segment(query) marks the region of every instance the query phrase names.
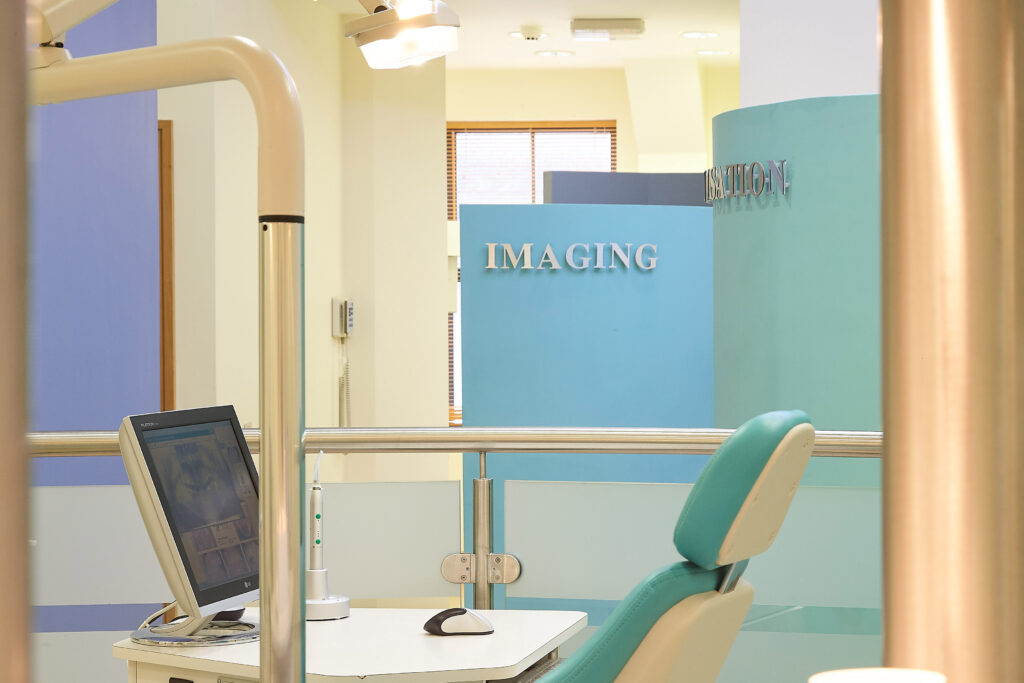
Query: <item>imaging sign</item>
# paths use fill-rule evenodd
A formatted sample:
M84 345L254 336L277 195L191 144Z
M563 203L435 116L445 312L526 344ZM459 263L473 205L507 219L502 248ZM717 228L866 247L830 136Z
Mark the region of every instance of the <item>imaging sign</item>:
M589 269L600 270L621 268L628 271L634 263L639 270L650 271L656 268L658 245L649 243L641 244L635 248L632 243L572 243L564 251L560 248L556 251L550 243L541 249L534 249L535 243L531 242L521 243L518 249L511 243L487 242L487 255L486 270L562 270L563 266L576 271ZM534 258L540 252L540 259L534 264Z
M788 187L786 176L786 160L767 160L769 161L725 165L709 169L704 173L705 187L705 202L710 204L718 200L748 196L760 197L764 194L780 194L785 195Z

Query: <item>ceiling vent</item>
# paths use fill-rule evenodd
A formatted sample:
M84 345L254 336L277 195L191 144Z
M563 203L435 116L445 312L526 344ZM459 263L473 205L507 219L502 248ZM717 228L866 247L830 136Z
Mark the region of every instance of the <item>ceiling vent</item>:
M576 18L571 21L571 30L575 40L604 42L609 40L638 39L644 32L645 28L643 19L635 18L628 18L610 19L602 18L590 19Z

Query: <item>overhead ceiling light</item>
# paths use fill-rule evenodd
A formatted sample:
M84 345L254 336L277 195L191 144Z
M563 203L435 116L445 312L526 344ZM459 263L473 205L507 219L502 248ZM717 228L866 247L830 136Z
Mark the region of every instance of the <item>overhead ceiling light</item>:
M728 55L731 53L726 50L698 50L695 54L702 56L721 56Z
M345 37L354 38L369 66L374 69L394 69L419 64L454 52L458 46L457 28L460 24L458 16L441 0L359 0L371 15L347 23L344 28Z
M523 25L519 31L511 32L508 35L513 38L534 41L549 37L548 34L543 32L539 26L531 25Z
M520 31L515 31L508 34L511 38L533 41L540 40L548 37L548 34L542 32L535 35L529 35L525 34Z
M715 32L693 31L681 33L683 38L690 39L697 39L699 40L716 38L720 35Z
M534 53L538 56L545 57L569 57L575 54L573 51L565 50L541 50Z
M643 33L645 28L643 19L636 18L622 19L586 19L574 18L571 22L571 29L574 39L580 41L605 41L625 39L638 39Z

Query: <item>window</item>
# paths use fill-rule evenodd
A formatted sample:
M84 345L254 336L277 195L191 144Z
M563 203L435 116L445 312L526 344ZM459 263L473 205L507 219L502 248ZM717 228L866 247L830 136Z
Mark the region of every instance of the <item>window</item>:
M447 199L449 220L458 220L458 205L463 204L520 204L543 202L543 176L546 171L616 171L616 129L614 121L586 121L580 122L501 123L449 123L447 134ZM461 366L461 285L457 285L458 312L449 316L449 416L451 425L462 425Z

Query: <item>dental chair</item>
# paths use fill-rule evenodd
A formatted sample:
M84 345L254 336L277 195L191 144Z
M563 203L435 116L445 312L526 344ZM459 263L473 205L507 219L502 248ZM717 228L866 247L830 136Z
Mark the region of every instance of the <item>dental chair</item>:
M569 658L546 673L537 670L533 679L546 683L655 683L659 682L714 683L753 600L753 587L740 578L750 558L766 550L773 542L786 515L814 446L814 429L803 411L781 411L763 414L743 424L715 452L689 494L675 528L674 543L684 560L655 571L633 589L596 633Z

